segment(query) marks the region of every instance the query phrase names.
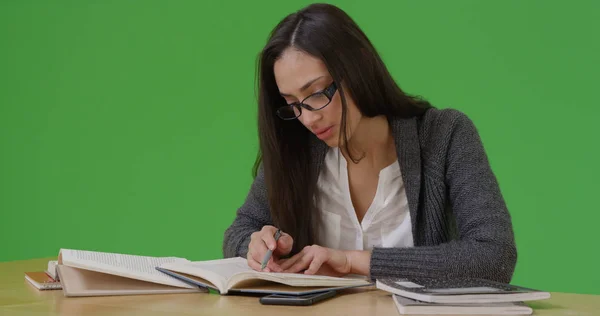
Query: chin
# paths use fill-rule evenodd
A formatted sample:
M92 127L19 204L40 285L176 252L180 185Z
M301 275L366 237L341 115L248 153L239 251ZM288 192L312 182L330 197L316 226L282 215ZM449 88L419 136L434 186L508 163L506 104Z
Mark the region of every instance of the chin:
M334 148L340 147L339 137L339 133L336 133L329 138L322 141L327 144L329 147Z
M324 141L328 146L332 148L336 148L339 147L339 141L338 143L337 139L329 139Z

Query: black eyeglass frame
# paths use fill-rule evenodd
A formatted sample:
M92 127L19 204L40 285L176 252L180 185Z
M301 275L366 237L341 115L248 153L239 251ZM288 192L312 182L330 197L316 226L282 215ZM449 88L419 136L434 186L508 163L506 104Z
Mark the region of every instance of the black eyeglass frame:
M302 112L302 108L311 111L315 111L320 110L324 108L330 104L337 90L337 86L334 80L328 87L321 91L316 92L310 95L305 98L300 102L296 102L279 107L276 111L278 117L283 120L292 120L296 119L301 116ZM309 105L303 102L308 99L317 95L321 95L321 94L326 96L328 98L328 102L323 106L318 108L314 108ZM294 108L295 106L298 110L298 115L294 117L283 117L280 112L284 110L291 108L290 107Z

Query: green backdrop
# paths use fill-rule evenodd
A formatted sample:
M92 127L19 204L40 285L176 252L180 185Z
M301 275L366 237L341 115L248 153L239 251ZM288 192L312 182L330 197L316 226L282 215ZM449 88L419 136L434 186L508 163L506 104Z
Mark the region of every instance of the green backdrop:
M223 232L245 197L251 181L251 169L257 148L254 84L255 59L272 27L286 14L309 3L303 1L13 1L0 1L0 262L55 255L60 247L161 256L173 255L198 260L220 257ZM377 47L400 85L408 92L425 96L439 108L453 107L466 112L478 126L514 220L519 256L514 283L548 290L600 294L597 181L600 175L597 120L600 113L596 96L599 69L600 6L597 1L502 1L334 1L356 19Z

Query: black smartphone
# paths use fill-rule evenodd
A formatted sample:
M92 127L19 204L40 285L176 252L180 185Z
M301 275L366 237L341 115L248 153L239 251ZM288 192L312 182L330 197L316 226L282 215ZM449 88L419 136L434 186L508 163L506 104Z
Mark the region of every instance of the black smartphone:
M264 305L284 305L303 306L312 305L318 302L332 297L336 295L336 291L326 291L322 292L304 295L289 295L273 294L261 297L259 301Z

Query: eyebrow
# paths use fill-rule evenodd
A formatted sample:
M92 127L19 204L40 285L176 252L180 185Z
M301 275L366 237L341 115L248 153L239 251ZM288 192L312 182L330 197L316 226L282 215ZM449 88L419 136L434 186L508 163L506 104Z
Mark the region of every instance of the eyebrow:
M309 88L313 83L322 78L326 76L323 75L313 79L304 84L300 89L301 92ZM290 94L282 93L279 94L282 96L291 96Z

